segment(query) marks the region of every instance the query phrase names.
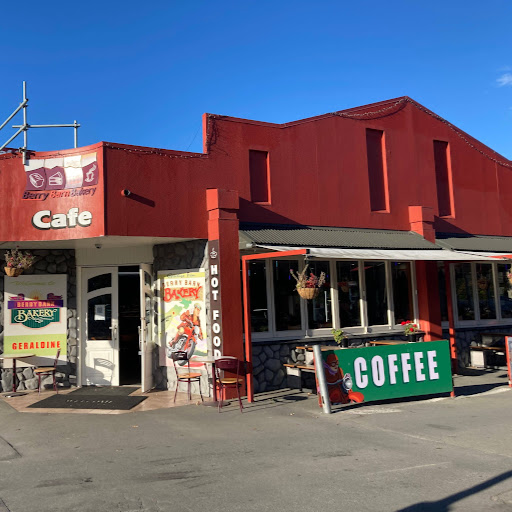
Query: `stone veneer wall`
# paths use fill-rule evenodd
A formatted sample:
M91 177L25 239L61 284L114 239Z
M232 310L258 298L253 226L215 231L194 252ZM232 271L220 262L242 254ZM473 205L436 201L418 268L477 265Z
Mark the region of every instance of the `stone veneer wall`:
M208 261L208 245L207 240L195 240L191 241L160 245L154 246L153 251L154 258L153 267L155 281L159 270L180 270L204 268L206 273L206 283L209 282ZM153 355L153 376L156 389L175 389L176 384L176 380L173 366L160 366L159 357L160 348L156 343ZM205 297L207 326L201 326L204 333L209 332L209 286L206 284ZM202 369L205 378L201 378L201 389L204 396L208 396L209 386L209 376L206 369ZM158 340L158 299L155 303L155 322L156 330L154 334L154 339ZM192 393L198 394L199 392L197 383L192 383ZM186 391L186 384L182 384L179 391Z
M75 254L74 250L50 250L42 249L29 251L37 257L34 264L31 268L24 271L24 275L51 274L67 274L67 363L58 365L57 379L59 387L69 387L76 384L78 332L77 315L77 298ZM21 391L27 389L37 389L38 382L33 373L33 369L29 367L17 368L17 375L19 382L17 389ZM0 390L4 392L12 391L12 369L0 368ZM3 277L0 281L0 352L3 352L4 329L3 322L3 308L5 307L3 299L4 285ZM51 376L43 379L42 384L46 388L51 388L54 384Z
M285 364L290 363L305 362L304 350L296 349L296 345L303 346L307 340L293 340L295 341L269 342L253 341L253 364L254 386L255 393L260 393L288 387L288 382ZM512 335L512 325L510 326L501 326L470 328L457 328L456 333L456 339L459 367L463 368L470 365L469 345L481 342L481 332L489 333L494 332L502 333L510 331ZM351 346L361 346L372 340L400 339L406 340L405 336L391 334L383 336L370 335L351 340ZM309 373L303 373L304 385L305 389L316 389L314 375ZM449 339L448 331L443 331L445 339ZM309 342L315 342L314 338L310 338ZM333 349L337 346L332 341Z

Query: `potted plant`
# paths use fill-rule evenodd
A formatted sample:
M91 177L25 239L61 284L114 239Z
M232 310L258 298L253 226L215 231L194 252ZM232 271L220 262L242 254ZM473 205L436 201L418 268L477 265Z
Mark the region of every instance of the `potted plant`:
M332 329L332 333L334 338L334 340L339 347L347 348L347 336L343 331L342 329Z
M419 330L419 328L418 324L417 324L412 321L409 320L401 322L401 324L404 328L404 333L408 338L409 342L416 342L417 340L417 334Z
M20 251L17 247L6 252L5 255L6 265L4 268L6 275L12 277L17 277L22 273L24 269L27 269L31 267L35 259L35 256L28 252Z
M302 299L313 299L317 297L321 286L325 283L326 276L324 272L321 272L319 276L317 276L311 272L307 275L308 264L306 264L304 268L300 273L290 269L290 273L296 281L296 289Z

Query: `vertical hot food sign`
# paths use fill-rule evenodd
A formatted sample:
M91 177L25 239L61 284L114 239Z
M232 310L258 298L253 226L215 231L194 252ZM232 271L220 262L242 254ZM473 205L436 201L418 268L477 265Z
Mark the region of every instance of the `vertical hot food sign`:
M209 268L210 290L210 322L212 333L212 344L213 356L216 358L221 357L223 354L221 306L220 281L219 276L220 269L219 264L219 240L209 241Z

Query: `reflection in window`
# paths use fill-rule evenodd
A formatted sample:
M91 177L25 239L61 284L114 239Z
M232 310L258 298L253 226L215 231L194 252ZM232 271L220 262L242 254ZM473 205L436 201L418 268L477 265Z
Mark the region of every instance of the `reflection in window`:
M361 326L360 303L359 274L358 261L336 261L338 288L338 295L340 322L341 327Z
M439 291L439 297L441 313L441 321L448 321L447 295L446 292L446 280L445 267L444 262L437 262L438 283Z
M494 287L492 269L492 264L486 264L476 263L476 270L477 288L480 312L480 319L496 319L496 312L494 294Z
M250 294L251 316L252 332L266 332L269 330L268 321L267 295L266 292L266 268L265 261L253 261L249 262L249 284Z
M144 269L144 281L145 285L151 287L152 285L152 278L150 274L146 271Z
M295 289L296 281L290 274L290 270L298 271L298 261L292 260L273 260L273 275L276 331L297 330L301 330L300 298Z
M112 297L110 293L92 298L88 300L88 313L87 317L88 339L93 340L112 340L112 331L110 328L112 324L112 309L111 305Z
M385 262L368 262L364 262L366 287L368 322L369 325L383 325L388 324L388 307L387 302L386 279Z
M458 317L459 320L475 320L473 289L471 267L471 263L458 263L454 264L455 278L455 284L457 301Z
M415 317L413 313L411 265L410 263L404 262L391 262L391 274L393 291L394 307L395 324L399 324L404 321L411 320Z
M102 274L88 279L88 292L90 292L104 288L111 287L112 285L112 275L109 271L109 273Z
M309 262L307 273L312 273L318 277L320 276L321 272L324 272L326 276L325 282L320 289L319 294L316 298L307 301L308 319L308 325L309 329L332 328L331 300L330 293L330 279L329 262L325 261L318 261L316 262Z
M512 318L512 266L508 264L498 264L498 285L500 305L502 318Z

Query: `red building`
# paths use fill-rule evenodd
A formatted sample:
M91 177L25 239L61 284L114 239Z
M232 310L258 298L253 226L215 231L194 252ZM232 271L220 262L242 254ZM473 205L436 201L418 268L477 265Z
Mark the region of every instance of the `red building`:
M25 167L20 153L14 150L0 156L0 239L5 248L17 246L34 251L39 260L29 272L68 274L68 364L62 381L81 384L140 382L145 386L167 387L167 370L157 355L162 344L150 308L140 311L157 289L149 282L162 270L206 269L206 302L209 318L205 331L210 351L253 359L255 391L285 386L283 362L298 357L294 347L310 337L332 337L331 329L342 327L354 343L379 336L394 337L402 334L401 321L418 320L427 340L451 337L453 354L463 366L469 362L468 344L479 339L479 331L503 331L512 326L512 290L508 276L512 246L512 163L410 98L404 97L285 124L275 124L207 114L203 115L203 154L106 143L70 150L30 153ZM304 256L280 256L281 251L307 248L310 269L328 274L318 298L307 302L297 297L290 271L303 269ZM249 262L249 275L253 350L244 355L240 257L263 252L275 252L275 256ZM110 340L91 335L91 309L100 294L106 308ZM138 328L142 317L143 348L140 368ZM215 263L216 291L211 295L211 265ZM66 266L53 264L58 256ZM128 301L129 290L138 290ZM210 331L216 322L220 331Z

